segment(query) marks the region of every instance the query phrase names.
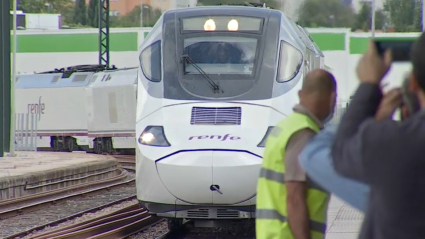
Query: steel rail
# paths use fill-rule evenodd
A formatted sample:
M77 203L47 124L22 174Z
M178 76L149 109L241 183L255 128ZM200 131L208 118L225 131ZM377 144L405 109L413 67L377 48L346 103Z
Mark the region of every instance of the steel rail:
M107 207L113 206L113 205L121 203L125 201L136 199L138 197L135 195L121 199L105 204L101 206L94 207L71 215L42 225L35 227L19 233L10 236L4 239L10 239L23 237L28 235L35 231L40 230L48 226L52 227L72 219L83 216L84 214L91 213L101 210ZM114 211L114 213L118 213L126 209L127 208ZM72 227L74 226L73 224Z
M121 169L117 169L122 172L120 174L111 178L89 182L51 191L26 196L15 199L11 199L3 201L0 201L0 219L5 217L5 215L25 209L37 206L51 202L56 201L89 193L128 183L134 181L134 178L128 179L129 175L127 171Z
M150 215L145 208L140 208L136 203L127 207L111 213L102 216L52 231L31 237L34 239L41 239L54 238L63 239L96 238L109 239L124 238L143 230L148 227L156 224L165 219L163 219Z

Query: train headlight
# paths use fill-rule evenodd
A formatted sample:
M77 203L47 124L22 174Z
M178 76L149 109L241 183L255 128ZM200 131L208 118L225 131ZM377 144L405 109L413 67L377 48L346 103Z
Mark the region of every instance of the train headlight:
M140 136L139 137L138 142L143 145L153 146L166 147L170 146L170 145L165 136L163 127L161 126L147 126Z
M213 19L210 19L206 21L204 25L204 30L207 31L215 31L216 27L216 25Z
M269 126L265 135L261 141L257 146L258 147L265 147L266 142L269 135L272 131L274 127L275 126Z
M233 19L229 21L228 26L228 30L231 31L237 31L238 29L238 21L234 19Z

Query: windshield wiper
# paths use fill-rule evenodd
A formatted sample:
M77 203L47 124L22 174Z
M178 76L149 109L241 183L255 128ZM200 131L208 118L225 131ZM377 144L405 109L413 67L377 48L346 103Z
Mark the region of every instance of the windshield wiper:
M197 71L205 78L212 88L214 92L215 93L219 91L220 91L220 86L211 79L202 69L202 68L197 65L189 55L186 54L181 56L183 60L188 60L190 64L192 64ZM183 63L185 67L185 62L183 62ZM222 93L225 91L221 90Z

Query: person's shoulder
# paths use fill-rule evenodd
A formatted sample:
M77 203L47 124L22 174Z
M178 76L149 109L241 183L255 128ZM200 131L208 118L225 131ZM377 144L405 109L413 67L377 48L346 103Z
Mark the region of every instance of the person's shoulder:
M303 127L305 128L302 128L297 131L293 134L293 138L311 138L315 136L316 134L316 132L312 129L308 127Z
M294 145L305 145L309 140L313 138L316 134L313 130L307 127L300 129L297 131L289 138L288 143L288 148L289 148Z

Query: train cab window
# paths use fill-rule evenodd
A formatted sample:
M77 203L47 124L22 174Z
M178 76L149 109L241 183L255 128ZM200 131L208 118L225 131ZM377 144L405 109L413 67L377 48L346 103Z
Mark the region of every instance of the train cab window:
M227 74L231 75L238 74L252 76L254 67L257 48L257 39L255 38L244 37L214 36L208 37L200 37L186 38L184 41L184 54L188 56L188 58L184 66L184 74L187 75L201 74L202 71L208 74ZM199 68L203 71L198 70Z
M292 80L298 73L299 72L303 62L303 56L301 52L297 49L291 45L281 40L280 49L278 76L277 81L280 82L286 82Z
M149 80L155 82L160 82L161 80L161 41L156 41L156 42L152 44L143 50L140 55L139 59L142 71L145 77Z

